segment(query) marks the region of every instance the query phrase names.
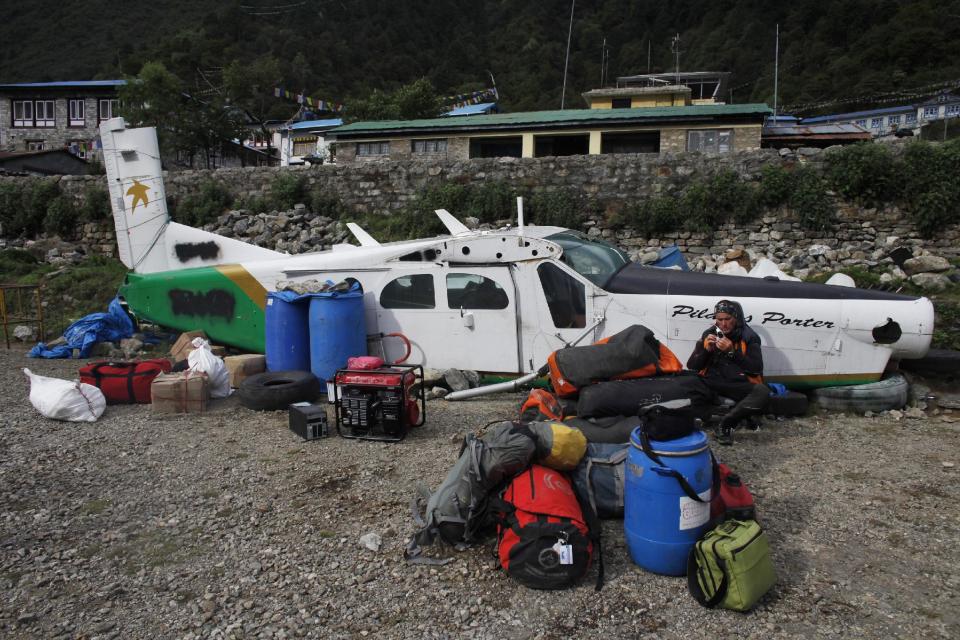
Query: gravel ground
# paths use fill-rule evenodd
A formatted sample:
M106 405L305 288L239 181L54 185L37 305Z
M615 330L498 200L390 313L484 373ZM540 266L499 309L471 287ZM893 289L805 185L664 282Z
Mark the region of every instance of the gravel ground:
M960 458L960 410L924 417L818 415L780 422L768 420L761 432L738 434L737 445L717 451L751 485L771 541L780 582L751 614L702 610L687 592L684 579L649 575L629 561L620 520L604 525L605 586L599 594L593 590L594 572L576 589L543 593L521 587L497 568L490 546L459 552L441 550L456 559L444 567L411 566L401 558L405 540L414 530L407 503L418 481L435 488L456 458L462 433L516 412L519 394L457 403L430 401L427 423L398 445L335 438L304 443L288 430L284 412L254 413L241 408L234 398L218 401L201 417L158 417L145 406L111 406L97 423L59 423L41 418L29 404L23 365L41 374L73 379L79 362L26 360L21 351L0 351L0 586L0 636L11 638L356 638L583 638L960 637L960 491L956 477ZM375 531L384 542L377 553L361 546L358 538Z

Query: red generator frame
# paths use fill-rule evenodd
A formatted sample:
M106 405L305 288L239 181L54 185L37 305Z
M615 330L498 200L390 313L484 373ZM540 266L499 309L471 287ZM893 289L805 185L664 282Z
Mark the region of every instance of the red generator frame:
M378 441L399 442L407 435L409 428L423 425L425 421L425 392L423 382L423 368L419 365L393 365L374 369L339 369L334 376L334 400L337 432L341 437ZM419 391L414 394L413 387L419 382Z

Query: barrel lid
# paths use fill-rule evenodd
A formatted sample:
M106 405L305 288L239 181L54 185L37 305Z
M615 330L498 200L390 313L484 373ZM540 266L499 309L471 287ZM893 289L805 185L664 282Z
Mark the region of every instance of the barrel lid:
M707 435L701 430L695 430L694 432L686 436L672 440L650 440L651 448L657 453L663 453L677 455L682 455L688 452L691 454L697 453L703 449L707 444ZM631 434L631 444L635 447L642 449L640 434L641 427L636 427Z

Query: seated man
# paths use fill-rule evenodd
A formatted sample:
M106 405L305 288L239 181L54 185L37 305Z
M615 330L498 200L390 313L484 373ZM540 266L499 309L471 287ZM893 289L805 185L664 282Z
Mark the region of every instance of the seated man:
M760 338L745 322L741 305L735 301L722 300L717 303L714 314L715 324L704 332L687 363L689 369L698 372L705 384L718 395L728 397L738 402L719 423L718 442L725 444L732 444L731 430L743 418L762 413L770 391L761 378L763 367Z

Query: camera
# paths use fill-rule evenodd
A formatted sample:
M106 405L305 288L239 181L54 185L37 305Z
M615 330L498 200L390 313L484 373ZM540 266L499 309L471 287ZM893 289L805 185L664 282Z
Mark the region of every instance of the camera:
M715 332L718 339L721 339L725 337L724 333L719 327L715 327Z

